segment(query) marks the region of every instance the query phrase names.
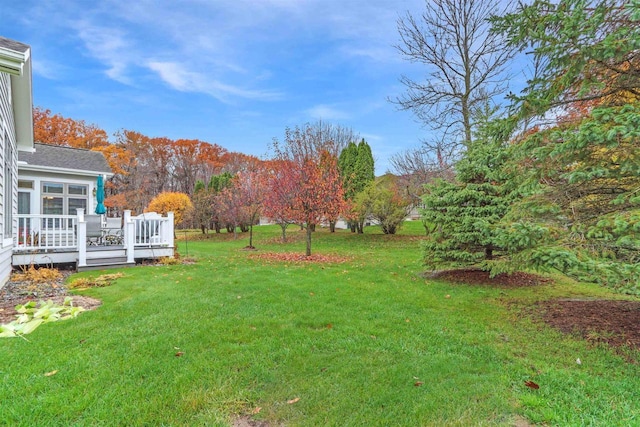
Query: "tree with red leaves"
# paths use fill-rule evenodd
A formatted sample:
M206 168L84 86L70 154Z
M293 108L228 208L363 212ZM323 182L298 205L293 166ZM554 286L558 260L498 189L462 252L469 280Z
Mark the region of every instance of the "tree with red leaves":
M273 145L276 160L290 167L291 171L285 172L290 175L291 183L297 183L293 189L291 212L294 219L306 228L306 255L311 256L311 234L314 226L322 221L337 217L345 208L341 180L337 167L337 158L325 146L332 142L319 139L311 126L307 124L304 128L286 129L284 144L280 144L276 139Z
M236 236L236 228L240 226L243 231L249 230L249 248L253 248L252 231L253 225L258 222L262 208L266 192L265 180L262 174L258 171L253 171L238 174L234 177L230 186L222 190L216 197L221 208L220 210L223 221L229 224L233 227L234 237Z
M293 208L299 180L299 175L297 170L290 162L282 161L271 161L265 172L266 185L267 189L267 196L264 201L264 212L265 216L280 226L282 231L282 241L286 243L286 228L291 224L296 223L296 215Z
M266 193L266 185L264 175L259 171L250 171L252 172L239 173L235 181L235 189L239 194L239 199L242 205L241 209L244 217L249 226L249 248L253 249L253 225L259 221Z

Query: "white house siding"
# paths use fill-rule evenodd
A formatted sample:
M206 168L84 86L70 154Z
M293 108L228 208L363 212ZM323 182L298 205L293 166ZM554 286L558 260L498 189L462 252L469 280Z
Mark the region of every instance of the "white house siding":
M8 281L11 271L11 259L13 244L12 236L5 235L5 225L8 219L5 216L5 207L7 202L11 199L14 215L17 204L17 162L15 133L13 112L11 100L12 98L10 77L8 74L0 72L0 177L0 231L2 238L0 241L0 289ZM10 164L13 172L12 177L12 184L9 188L5 188L5 170L4 166L7 161ZM10 159L5 157L7 143L10 145L12 155ZM15 229L15 224L12 224L12 229Z

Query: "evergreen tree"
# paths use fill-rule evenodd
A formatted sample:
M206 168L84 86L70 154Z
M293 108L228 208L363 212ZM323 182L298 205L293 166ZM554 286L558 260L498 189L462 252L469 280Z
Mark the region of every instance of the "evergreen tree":
M375 180L375 166L370 146L363 138L358 145L352 142L341 152L338 163L345 193L345 199L351 201L354 207L360 205L353 203L359 193L363 191L369 184ZM349 218L349 225L352 231L362 233L366 215L363 211L356 209L352 214L352 218Z
M431 231L424 244L425 265L433 269L442 268L475 266L496 273L503 269L502 263L508 258L504 249L498 242L498 232L495 227L507 213L513 197L504 168L507 157L507 150L501 139L485 125L479 130L477 139L468 144L467 149L460 161L456 165L456 178L453 182L441 180L427 186L423 200L425 207L422 213L424 222L431 225Z
M358 147L354 142L350 142L341 152L338 159L338 165L341 176L346 199L351 200L355 195L354 188L351 184L355 176L355 166L358 154Z
M551 125L544 125L524 136L514 146L513 168L526 178L528 196L514 206L504 225L505 231L500 239L514 254L514 262L542 270L557 269L569 275L612 285L637 293L640 284L640 198L637 193L640 186L640 82L640 3L615 0L586 1L582 0L562 0L556 3L537 0L529 5L521 5L518 12L495 20L496 29L505 32L513 45L529 52L542 67L537 78L531 80L523 95L516 98L516 109L511 121L536 118L560 117Z

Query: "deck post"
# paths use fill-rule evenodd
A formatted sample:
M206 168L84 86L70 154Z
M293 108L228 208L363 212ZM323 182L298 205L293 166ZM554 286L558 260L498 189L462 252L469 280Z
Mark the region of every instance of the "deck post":
M168 212L167 215L168 219L167 224L168 222L168 226L166 227L165 236L163 236L163 242L167 242L169 247L174 247L174 213L172 212Z
M124 245L127 257L127 262L131 263L135 262L135 225L131 217L131 210L124 210L123 214L124 220L123 232L124 234Z
M86 241L86 222L84 216L84 209L80 208L77 211L77 237L78 259L78 267L84 267L87 265L86 260L87 260Z

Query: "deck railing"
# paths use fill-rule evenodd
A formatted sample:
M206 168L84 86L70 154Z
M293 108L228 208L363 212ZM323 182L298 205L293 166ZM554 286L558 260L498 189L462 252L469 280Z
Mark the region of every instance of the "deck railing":
M134 224L134 245L137 247L148 247L160 245L163 246L169 246L173 245L173 214L171 211L167 217L163 217L159 214L155 213L145 213L131 218Z
M73 249L77 248L77 235L76 233L78 220L78 216L62 215L17 215L18 227L18 232L14 242L14 248L17 250L37 250L60 249Z
M124 219L120 221L105 221L102 227L103 235L96 239L93 233L87 233L87 222L84 212L79 209L78 215L17 215L18 231L14 239L14 251L30 251L65 250L78 251L80 262L85 255L87 245L97 246L118 244L127 249L161 246L170 247L174 246L173 212L164 217L156 213L146 213L138 216L132 217L129 210L124 212ZM122 229L114 229L114 224L122 223ZM133 250L128 251L128 257L133 258Z

